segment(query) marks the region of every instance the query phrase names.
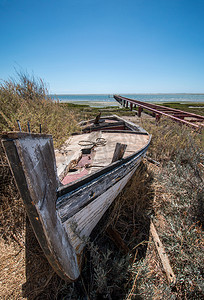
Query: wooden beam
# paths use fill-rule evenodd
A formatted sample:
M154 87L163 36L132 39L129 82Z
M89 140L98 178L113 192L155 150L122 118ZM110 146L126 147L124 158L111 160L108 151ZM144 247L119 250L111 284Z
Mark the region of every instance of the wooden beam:
M161 114L156 114L156 122L158 122L160 120L161 116Z
M125 152L127 146L126 144L116 143L116 145L112 161L112 163L118 160L122 159L123 156Z
M119 249L120 249L126 254L127 254L131 251L130 250L126 244L125 243L118 231L110 226L106 229L106 230L108 234L111 239Z
M140 105L138 108L138 117L141 117L141 113L143 110L143 109Z
M101 111L96 117L94 121L94 124L99 124L99 122L101 115Z
M160 166L160 163L151 158L152 157L145 156L145 157L147 160L148 161L159 166Z
M169 260L164 248L161 241L160 240L155 227L152 221L151 220L150 227L150 231L152 235L154 242L160 258L165 272L167 277L168 283L171 284L176 282L176 277L173 272L172 268L171 268Z
M120 101L122 99L130 103L136 104L139 106L138 109L138 115L140 118L142 110L142 109L146 109L152 112L156 115L157 114L161 114L170 118L175 121L181 122L182 123L188 126L190 126L200 131L204 124L201 123L200 125L195 124L192 122L185 120L184 121L184 117L194 117L201 120L204 120L204 116L199 115L192 113L186 112L176 109L166 109L166 107L160 105L156 105L145 102L140 101L133 99L123 97L115 95L114 96L114 97L116 101ZM181 114L185 114L182 119ZM176 116L180 113L180 117Z

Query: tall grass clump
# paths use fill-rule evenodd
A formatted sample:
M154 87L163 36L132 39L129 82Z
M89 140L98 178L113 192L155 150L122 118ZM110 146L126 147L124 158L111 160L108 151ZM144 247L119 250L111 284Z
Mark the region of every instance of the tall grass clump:
M30 122L31 131L34 133L39 133L40 123L42 128L42 132L52 134L55 145L60 146L67 138L70 133L76 130L77 124L73 110L56 102L53 102L49 96L45 85L41 79L36 79L23 74L18 74L17 80L4 81L0 86L0 131L10 131L19 130L17 120L19 120L23 131L28 131L27 122Z
M3 81L0 86L0 132L7 131L19 131L17 121L19 119L22 131L28 131L27 123L29 122L32 133L39 133L41 123L42 132L52 134L55 146L59 146L67 139L70 134L77 129L77 123L73 111L65 107L59 105L59 103L54 103L48 95L48 92L45 85L42 80L19 73L16 80ZM4 236L9 236L9 232L13 234L17 228L21 227L24 211L20 197L17 190L4 154L2 146L0 148L0 181L1 185L0 192L1 197L0 208L1 216L4 216L1 222L1 230L4 234Z

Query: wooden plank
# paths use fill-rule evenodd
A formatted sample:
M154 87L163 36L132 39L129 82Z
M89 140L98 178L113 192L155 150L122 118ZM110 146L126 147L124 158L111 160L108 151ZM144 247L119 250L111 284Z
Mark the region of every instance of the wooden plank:
M171 114L168 114L168 111L163 112L163 106L158 105L154 105L136 100L131 99L122 97L121 96L113 95L117 102L118 101L122 99L124 99L129 102L135 104L136 102L139 107L138 108L138 115L140 118L143 108L151 111L156 114L161 114L170 118L175 121L181 122L182 123L188 126L191 126L195 128L196 129L201 130L201 126L204 126L204 124L201 124L200 126L178 117L174 116L171 112ZM191 113L185 112L186 117L194 117L199 118L204 120L204 116L193 114L195 113ZM171 111L175 111L177 113L184 113L183 111L175 109L171 109Z
M3 132L0 136L3 139L10 139L14 140L14 139L30 137L33 138L52 138L52 135L37 133L20 132L13 131L11 132Z
M57 200L56 206L58 213L63 223L84 207L88 205L92 202L98 197L104 193L110 188L117 182L123 179L138 163L141 159L142 155L138 157L136 157L129 162L118 167L114 169L110 172L108 172L102 176L97 177L99 178L94 178L87 183L76 190L74 189Z
M159 166L160 166L160 162L158 162L151 158L152 157L145 156L145 157L147 160L148 161Z
M96 117L94 121L94 124L99 124L99 122L101 115L101 111Z
M176 281L176 277L170 265L170 263L167 255L161 241L160 240L155 227L152 221L151 220L150 227L150 231L152 235L154 242L160 258L169 283L170 284L174 284Z
M93 229L99 221L105 212L109 207L115 198L124 187L135 171L138 165L135 165L135 168L130 172L121 180L117 182L110 188L104 193L98 197L90 204L79 211L73 216L64 223L64 225L74 248L77 254L80 254L83 249L85 245L86 239L90 234ZM75 225L75 228L72 226Z
M82 151L81 151L83 147L78 143L81 141L88 141L95 142L97 138L101 137L101 131L97 131L95 132L71 136L64 144L60 150L55 150L55 154L57 166L57 173L60 180L63 179L64 175L68 172L69 168L69 165L73 162L77 162L80 158L82 155Z
M118 160L122 159L122 158L124 155L125 151L127 147L127 144L116 143L115 150L113 156L112 163Z
M74 280L78 278L79 274L79 268L76 255L72 246L57 214L55 204L57 196L56 191L58 184L56 176L56 169L54 151L52 139L48 137L45 140L45 138L28 135L24 135L20 140L13 139L3 140L3 144L13 173L31 223L37 238L49 262L55 271L65 280Z
M147 149L149 145L151 140L151 136L149 136L139 135L140 138L145 138L146 136L146 142L143 142L143 145L142 145L134 150L137 151L131 155L129 155L122 160L118 161L115 162L102 169L101 169L94 173L86 176L81 179L80 181L75 181L77 182L70 183L64 186L59 187L57 191L58 197L60 197L74 190L96 178L103 175L117 167L129 161L134 157L141 155L146 152L146 148ZM132 134L131 137L133 136Z
M95 126L91 125L84 128L81 130L84 132L96 130L102 130L104 128L109 127L113 127L122 126L126 123L123 121L122 121L118 120L120 121L111 122L107 123L109 122L104 123L106 122L102 123L99 123L99 125L96 124Z
M130 250L126 244L125 243L121 236L117 230L111 226L109 226L106 230L106 231L111 239L119 249L120 249L126 254L127 254L131 251Z
M203 172L204 170L204 165L201 163L199 163L198 166Z
M102 130L102 133L123 133L127 134L128 132L128 134L141 135L146 135L146 136L148 135L147 132L137 132L130 130L110 130L106 129L108 130Z

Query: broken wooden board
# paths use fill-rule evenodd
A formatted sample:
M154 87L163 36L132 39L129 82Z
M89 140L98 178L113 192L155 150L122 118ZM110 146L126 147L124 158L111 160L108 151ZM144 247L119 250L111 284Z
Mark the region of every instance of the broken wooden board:
M127 144L116 143L115 151L114 152L113 156L112 163L118 160L122 159L122 158L124 155L125 151L127 147Z
M160 258L169 283L170 284L175 284L176 280L176 277L170 265L170 264L169 260L162 243L160 240L155 227L152 221L151 220L150 227L150 231L152 235L154 242Z

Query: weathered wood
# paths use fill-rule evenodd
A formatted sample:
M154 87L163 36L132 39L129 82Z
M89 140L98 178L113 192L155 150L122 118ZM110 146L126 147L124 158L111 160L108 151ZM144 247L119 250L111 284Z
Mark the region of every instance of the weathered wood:
M156 114L161 114L170 118L175 121L180 122L200 131L202 126L203 127L204 127L204 116L198 115L193 113L187 112L182 111L177 109L169 108L159 105L151 103L144 102L133 99L128 98L119 96L118 95L114 95L115 101L116 99L119 103L122 100L129 102L133 104L137 104L139 106L138 109L138 115L140 118L141 114L143 108L154 113L154 116L158 115ZM191 120L187 120L183 119L186 117L193 117L198 120L203 120L202 124L194 124L194 119L192 123Z
M162 244L161 240L160 240L154 225L152 221L151 220L150 227L150 231L152 235L154 242L160 258L165 272L167 277L167 279L170 284L174 284L176 281L176 277L170 265L170 263L168 257Z
M125 123L123 122L125 121L116 121L118 122L102 123L98 123L100 124L94 127L91 125L86 127L81 130L84 132L88 132L96 130L99 131L97 130L102 130L104 128L111 128L120 127L118 126L123 127Z
M7 139L3 140L3 145L9 162L22 198L24 202L28 216L40 245L53 268L61 277L67 280L75 280L79 275L79 268L76 255L72 246L57 214L55 204L57 196L56 191L58 185L58 181L56 175L56 169L53 144L52 139L48 136L43 138L38 135L21 135L21 139L12 139L13 134L8 134Z
M132 171L132 170L142 159L143 155L139 155L134 158L128 162L122 165L116 166L112 168L112 172L107 172L102 175L104 176L97 176L98 174L96 173L89 177L88 182L84 182L84 185L79 186L78 189L74 188L71 189L70 185L70 193L67 192L66 194L58 198L57 201L56 206L58 210L58 213L63 223L64 222L71 217L77 212L92 202L98 197L102 195L105 191L109 189L118 181L122 181L125 176ZM74 184L73 182L72 188Z
M138 117L141 117L141 112L142 114L143 108L141 106L138 106Z
M57 173L59 178L62 179L68 171L70 166L73 162L76 162L81 158L82 154L82 147L79 143L83 140L82 139L87 142L89 141L94 143L96 139L101 137L101 133L100 131L96 131L96 132L87 133L82 135L78 135L72 136L67 140L61 149L62 150L55 150L55 154L57 165Z
M140 145L140 147L138 147L138 151L135 152L131 155L129 155L122 160L117 161L112 164L109 165L104 168L103 168L92 174L85 176L80 180L66 185L67 186L60 186L57 191L58 198L61 199L60 197L74 190L79 188L81 186L92 181L101 176L102 176L107 173L113 171L113 169L119 166L123 166L126 162L128 162L135 157L136 159L141 155L145 154L147 149L149 146L151 140L151 136L150 135L144 144L143 145L145 146Z
M126 121L116 116L113 116L102 123L104 126L97 125L90 126L90 131L98 130L95 132L73 136L68 140L61 150L55 152L60 164L59 173L61 173L70 161L77 160L82 148L79 142L84 140L93 142L94 150L92 150L93 160L93 166L97 161L97 166L101 165L101 169L92 174L89 174L75 181L63 186L58 179L53 144L51 136L38 134L19 133L4 134L4 145L8 158L32 225L38 240L44 252L53 268L63 279L70 280L74 280L78 278L80 272L82 253L87 238L91 232L120 191L122 190L135 171L146 152L150 142L151 138L145 131L134 124ZM119 128L120 124L127 131L118 133L118 135L114 132L100 132L100 127L115 129L115 123ZM116 161L111 162L117 141L121 141L124 143L119 148ZM96 145L95 140L99 135L105 143ZM124 155L127 144L129 153ZM139 134L128 134L136 131ZM86 167L81 161L81 166Z
M148 161L159 166L160 166L160 163L151 158L152 157L145 156L145 157L147 160Z
M127 133L125 134L129 133L127 134L142 135L148 135L147 132L135 132L131 130L110 130L106 129L108 130L102 130L102 133Z
M201 163L198 164L198 165L201 170L204 171L204 165Z
M86 239L90 234L105 212L109 207L116 197L121 191L127 183L132 176L136 169L138 165L135 165L134 169L125 176L124 179L117 182L110 188L105 192L98 197L89 205L80 210L73 216L64 223L65 228L66 227L69 237L72 242L73 247L76 249L76 254L80 254L84 247ZM77 231L80 234L76 234ZM76 227L72 226L75 225Z
M122 158L124 155L125 151L127 147L127 145L125 144L117 143L115 149L115 153L114 151L112 162L114 162L118 160L122 159Z
M99 124L99 122L101 115L101 111L96 117L94 123L95 124Z
M12 131L14 132L3 132L0 136L3 139L16 139L28 137L35 138L39 137L40 138L52 138L52 135L37 133L18 132Z
M128 120L125 120L118 116L114 115L116 117L117 117L118 122L119 120L124 121L125 127L129 129L130 130L134 131L138 133L140 132L141 133L145 133L143 134L149 135L146 130L132 122Z
M106 229L106 231L111 239L119 249L120 249L126 254L127 254L131 251L130 250L126 244L125 243L118 231L110 226Z

